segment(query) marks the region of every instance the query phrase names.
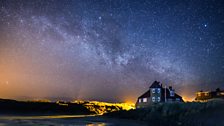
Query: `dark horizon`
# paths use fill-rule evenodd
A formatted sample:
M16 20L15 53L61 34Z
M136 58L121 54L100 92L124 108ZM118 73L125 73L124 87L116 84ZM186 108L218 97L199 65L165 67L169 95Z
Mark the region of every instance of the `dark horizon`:
M27 98L55 98L59 97L64 98L118 102L135 102L138 96L147 90L153 81L157 80L164 84L173 86L180 95L186 98L195 98L195 91L206 90L214 90L218 88L224 89L224 2L217 0L197 0L168 1L160 0L153 1L141 0L67 0L63 1L59 0L39 0L33 1L23 0L19 1L9 0L2 0L0 6L0 98L10 98L14 99Z

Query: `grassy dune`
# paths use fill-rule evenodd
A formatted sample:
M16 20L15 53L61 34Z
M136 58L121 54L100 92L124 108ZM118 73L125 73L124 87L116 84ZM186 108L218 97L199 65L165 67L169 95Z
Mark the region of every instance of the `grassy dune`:
M209 101L211 102L199 103L195 102L189 103L179 103L161 104L150 106L149 108L132 110L128 111L121 111L103 114L106 116L116 118L121 118L135 120L140 120L146 122L151 126L224 126L224 101Z

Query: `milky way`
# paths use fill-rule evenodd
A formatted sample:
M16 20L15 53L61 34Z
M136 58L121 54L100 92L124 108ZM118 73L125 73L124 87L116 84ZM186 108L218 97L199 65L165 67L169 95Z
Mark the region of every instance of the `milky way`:
M182 95L192 97L197 90L212 90L218 87L224 88L224 3L219 0L207 1L202 0L194 1L192 0L172 1L173 2L160 0L151 1L143 0L75 0L71 1L63 0L38 0L34 1L24 0L20 1L6 0L0 0L0 87L0 97L11 98L45 98L68 99L80 99L110 101L135 101L137 97L145 91L154 80L158 80L165 84L174 86L177 92Z

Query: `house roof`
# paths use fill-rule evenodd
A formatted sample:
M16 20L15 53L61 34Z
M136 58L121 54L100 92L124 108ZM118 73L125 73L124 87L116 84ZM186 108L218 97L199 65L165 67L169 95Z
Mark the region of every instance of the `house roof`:
M150 97L150 90L148 90L148 91L141 95L139 98L143 98Z
M175 93L175 97L178 98L183 98L181 96Z
M170 90L168 88L164 88L163 89L161 85L158 84L160 83L156 81L149 87L151 88L162 88L162 90L161 89L162 96L161 94L161 99L164 100L165 98L165 89L166 91L166 98L173 99L180 98L181 101L183 101L181 96L175 93L173 97L170 96ZM150 93L150 88L148 91L143 94L139 97L138 96L138 100L140 98L147 98L151 96Z
M155 80L149 88L161 88L160 82L156 81Z
M183 101L182 97L179 95L175 93L174 96L170 96L170 92L168 88L162 88L162 97L161 95L162 100L165 100L165 89L166 91L166 97L167 99L171 99L176 100L174 99L178 98L182 101Z

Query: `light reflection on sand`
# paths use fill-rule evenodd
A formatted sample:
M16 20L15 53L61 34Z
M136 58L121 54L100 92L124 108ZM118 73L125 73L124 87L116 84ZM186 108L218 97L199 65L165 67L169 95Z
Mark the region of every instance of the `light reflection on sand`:
M94 117L98 118L97 115L52 115L50 116L0 116L0 126L34 126L32 125L39 126L59 126L75 126L107 126L111 124L107 123L97 120L92 120L92 117Z
M56 119L71 118L78 118L89 117L98 116L96 115L52 115L50 116L0 116L0 120L9 120L22 119L26 120L33 119Z
M115 126L119 125L124 126L143 126L146 124L142 123L129 120L115 119L107 118L103 116L95 115L53 115L51 116L0 116L0 126Z

